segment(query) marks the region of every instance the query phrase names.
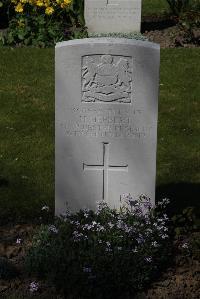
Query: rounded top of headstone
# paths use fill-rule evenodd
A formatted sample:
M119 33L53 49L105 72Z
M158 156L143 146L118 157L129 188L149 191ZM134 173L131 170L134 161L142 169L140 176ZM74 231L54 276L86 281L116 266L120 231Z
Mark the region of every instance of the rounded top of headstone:
M151 48L156 50L160 50L160 46L159 44L147 41L138 40L134 39L123 38L103 37L100 37L96 38L91 38L77 39L66 41L61 42L57 43L55 47L58 48L67 46L71 46L89 44L120 44L129 45L147 48Z

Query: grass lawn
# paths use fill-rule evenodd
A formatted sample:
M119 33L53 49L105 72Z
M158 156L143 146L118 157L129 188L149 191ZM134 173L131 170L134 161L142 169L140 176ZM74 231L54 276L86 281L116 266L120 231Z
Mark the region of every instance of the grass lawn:
M158 15L166 13L170 12L169 11L169 6L166 0L143 0L142 3L142 14L143 16L152 15Z
M32 220L38 216L42 205L54 206L54 49L34 49L28 48L16 49L0 48L0 141L0 222L2 223L8 220ZM196 200L193 187L197 188L200 180L200 174L199 170L200 160L199 150L200 146L199 132L200 124L198 119L200 87L197 80L200 76L200 68L198 64L200 57L200 49L163 49L161 53L161 66L159 112L157 167L157 184L159 192L164 196L171 188L180 193L175 200L182 202L181 194L185 195L186 204L192 205L191 199ZM182 189L177 191L176 188Z

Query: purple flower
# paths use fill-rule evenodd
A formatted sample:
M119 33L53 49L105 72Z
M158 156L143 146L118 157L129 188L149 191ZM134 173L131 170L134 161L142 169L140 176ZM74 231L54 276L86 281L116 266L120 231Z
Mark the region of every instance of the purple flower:
M138 238L136 238L136 240L138 243L139 244L146 242L145 241L144 237L143 237L140 233Z
M103 201L98 201L97 204L97 210L96 215L99 215L101 211L107 208L108 208L108 206L106 202L102 200Z
M36 282L31 282L29 286L29 287L30 292L34 293L32 292L37 292L39 288L39 284Z

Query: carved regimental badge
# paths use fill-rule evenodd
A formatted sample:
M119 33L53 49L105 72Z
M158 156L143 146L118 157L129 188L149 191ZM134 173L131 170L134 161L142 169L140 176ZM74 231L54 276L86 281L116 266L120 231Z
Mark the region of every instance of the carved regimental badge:
M133 71L132 58L128 57L112 55L93 55L82 57L82 102L110 102L131 103L132 97L132 77Z

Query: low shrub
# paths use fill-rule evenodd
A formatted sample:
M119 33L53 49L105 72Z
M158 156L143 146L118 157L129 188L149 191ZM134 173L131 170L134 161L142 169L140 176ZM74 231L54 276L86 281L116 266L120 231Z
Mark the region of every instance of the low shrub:
M191 10L187 12L184 13L180 16L179 25L184 32L186 38L188 43L193 43L199 45L200 45L200 3L199 5L199 10Z
M166 0L173 15L178 16L185 10L188 9L188 8L190 4L191 0Z
M190 43L198 45L200 44L200 1L198 0L166 0L169 5L171 12L176 18L180 31L179 35L176 39L176 42L178 46L184 46L184 44Z
M159 275L159 271L168 264L172 246L169 235L168 218L159 207L162 207L166 201L165 199L157 208L153 208L149 199L142 195L138 200L134 200L129 194L123 197L124 203L119 211L114 209L109 208L105 202L100 202L96 212L86 209L72 215L69 211L61 217L56 219L54 225L42 225L40 229L33 239L33 244L26 257L26 267L28 272L38 276L40 278L45 278L52 282L58 289L62 291L67 298L94 298L98 299L121 298L134 294L145 287Z
M77 38L85 36L83 12L83 1L75 0L11 0L11 9L14 9L15 15L10 19L8 28L1 37L1 40L4 45L29 45L42 47L51 46L60 41L66 39Z

